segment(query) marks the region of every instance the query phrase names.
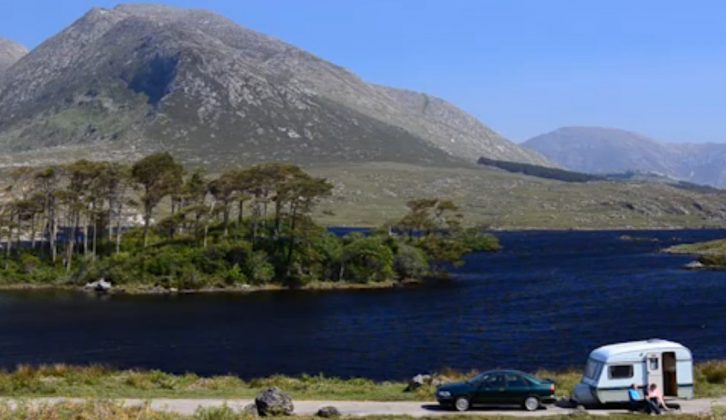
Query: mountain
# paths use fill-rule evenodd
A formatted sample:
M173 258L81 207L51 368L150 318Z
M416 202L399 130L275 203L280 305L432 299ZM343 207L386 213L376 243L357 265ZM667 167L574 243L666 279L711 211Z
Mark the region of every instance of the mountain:
M8 69L0 86L0 153L92 147L96 150L137 151L172 150L187 160L208 163L244 163L268 160L293 160L297 162L397 161L425 164L458 164L464 161L475 162L480 156L534 164L551 165L542 155L511 143L471 116L443 100L422 94L369 84L347 70L283 42L242 27L225 18L209 12L152 5L122 5L112 9L93 9L59 34L47 40Z
M662 143L642 135L619 129L595 127L565 127L533 138L523 143L524 146L540 153L552 161L570 170L596 174L609 174L627 172L640 172L653 174L699 184L721 187L726 186L726 144L674 144Z
M12 41L0 37L0 77L12 65L28 53L26 48Z
M669 173L676 169L672 167L673 160L672 151L667 147L651 139L633 132L611 128L591 127L565 127L533 138L522 144L526 147L535 150L568 169L589 173L615 173L635 170L659 173Z

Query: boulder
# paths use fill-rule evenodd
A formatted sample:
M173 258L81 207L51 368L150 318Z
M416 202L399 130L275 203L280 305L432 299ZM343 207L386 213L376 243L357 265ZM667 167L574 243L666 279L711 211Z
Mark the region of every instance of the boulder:
M276 387L271 387L259 393L254 401L260 416L283 416L292 415L294 408L292 400L289 396Z
M332 406L327 406L321 408L317 411L316 416L323 418L336 418L341 416L340 412L336 407Z
M102 278L94 282L87 283L84 287L84 289L90 290L101 293L105 293L110 291L112 289L113 285L109 282Z
M694 270L702 269L705 268L704 264L699 261L693 261L691 262L690 262L684 266L685 269Z
M241 410L241 414L246 417L258 417L259 415L258 409L256 403L252 403L247 405Z
M412 378L409 382L407 387L405 391L408 392L414 391L424 386L432 384L432 376L428 374L418 374Z

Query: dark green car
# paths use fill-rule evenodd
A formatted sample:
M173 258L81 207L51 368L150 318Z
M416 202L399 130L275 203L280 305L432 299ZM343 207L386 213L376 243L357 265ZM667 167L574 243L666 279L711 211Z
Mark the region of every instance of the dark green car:
M515 405L520 406L529 411L537 410L543 403L554 402L555 385L552 381L539 379L529 374L514 370L494 370L485 372L466 382L446 384L437 388L436 397L440 405L447 408L453 408L459 411L465 411L474 406L500 406Z

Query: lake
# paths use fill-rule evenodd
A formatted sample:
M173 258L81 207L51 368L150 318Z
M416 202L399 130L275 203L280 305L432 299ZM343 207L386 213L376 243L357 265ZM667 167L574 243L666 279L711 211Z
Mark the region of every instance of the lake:
M581 367L591 349L602 344L655 337L676 340L692 348L696 360L726 359L726 272L686 271L680 268L694 258L661 254L658 250L673 244L726 237L726 231L649 231L631 232L602 231L594 232L497 232L505 249L499 254L470 254L465 265L455 271L454 282L408 289L318 292L300 291L238 294L96 297L75 292L0 292L0 367L11 368L20 363L104 363L120 368L138 367L203 374L234 373L246 378L274 374L322 373L342 377L360 376L382 379L399 379L443 367L468 370L507 367L523 369ZM621 240L623 234L648 240Z

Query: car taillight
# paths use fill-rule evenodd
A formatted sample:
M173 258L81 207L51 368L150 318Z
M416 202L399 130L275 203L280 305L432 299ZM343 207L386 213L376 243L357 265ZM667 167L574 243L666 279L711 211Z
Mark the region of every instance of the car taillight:
M554 383L552 383L550 387L550 390L551 394L555 394L555 392L556 388Z

